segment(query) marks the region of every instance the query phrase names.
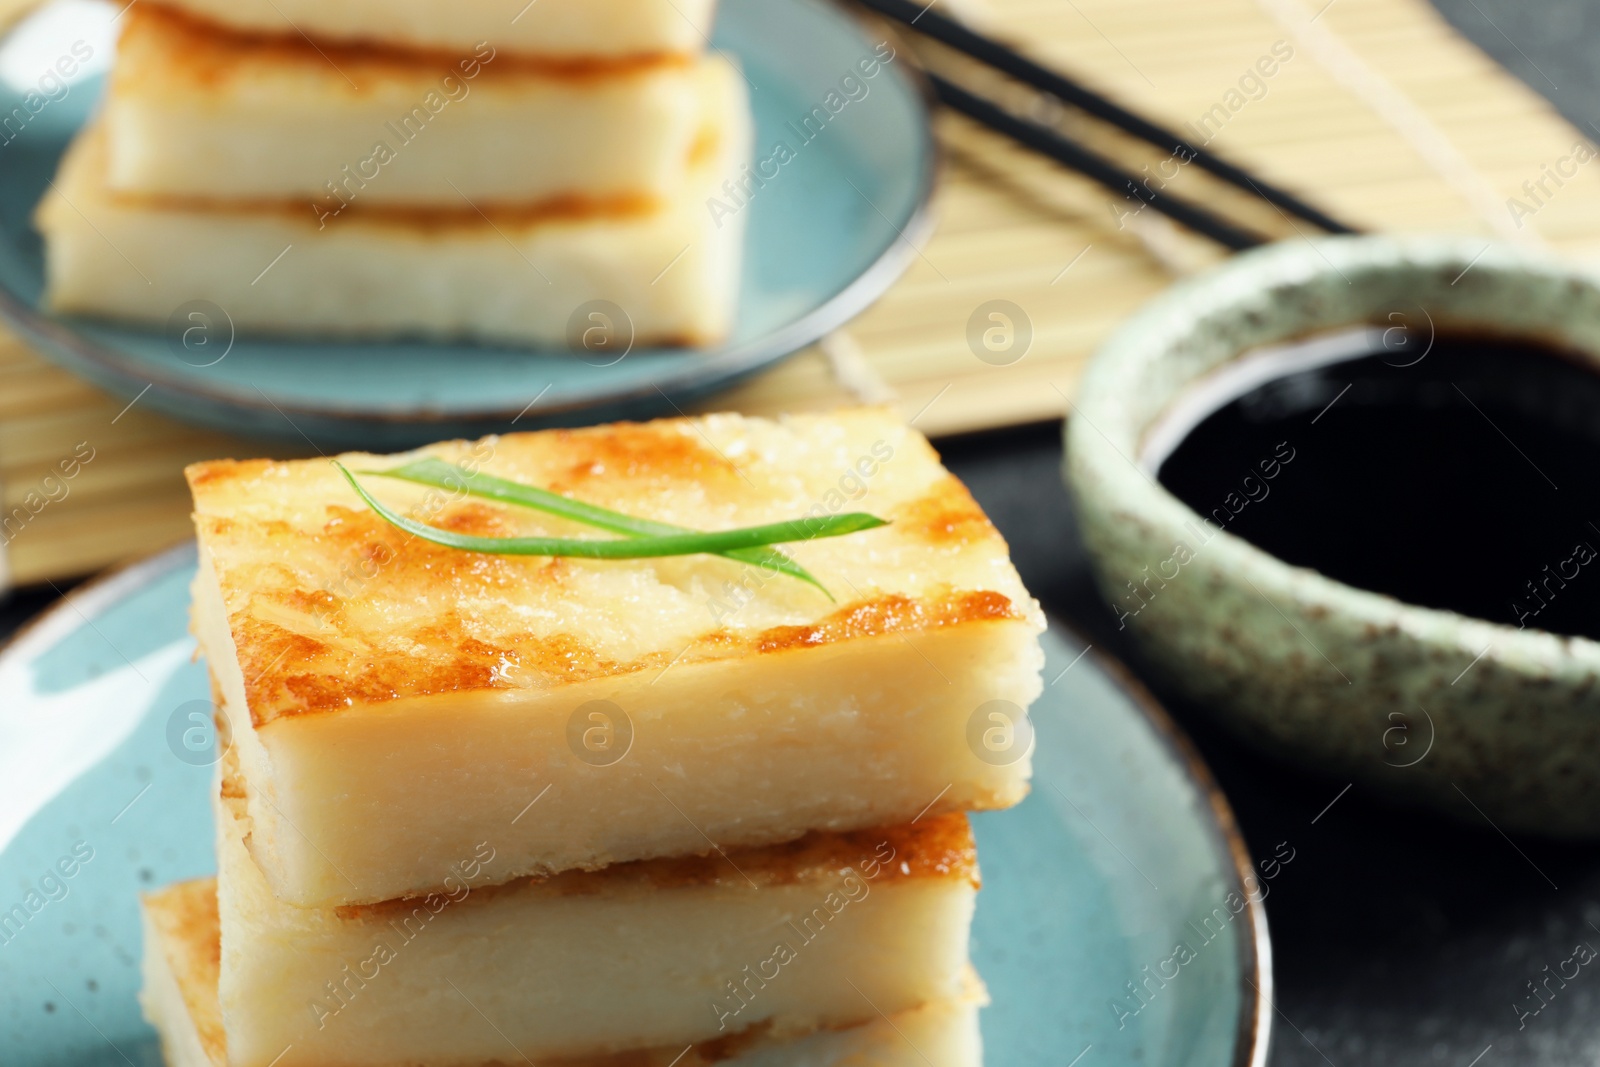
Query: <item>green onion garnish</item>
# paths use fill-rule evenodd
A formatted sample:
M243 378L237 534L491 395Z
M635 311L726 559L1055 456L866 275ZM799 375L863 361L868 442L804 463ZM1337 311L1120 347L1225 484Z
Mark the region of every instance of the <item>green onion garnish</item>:
M645 538L699 532L684 527L638 518L576 500L542 489L487 475L469 473L436 457L428 457L388 471L362 471L368 475L391 478L467 494L542 511L580 523L635 538ZM813 585L832 600L831 593L808 571L775 547L725 550L715 554L789 576Z
M487 554L588 558L607 560L653 558L695 554L719 554L784 543L840 536L886 526L886 521L862 512L795 520L715 532L690 532L600 540L538 537L530 538L492 538L461 534L415 521L385 508L363 488L349 470L335 460L335 465L360 498L384 520L418 538L446 547Z

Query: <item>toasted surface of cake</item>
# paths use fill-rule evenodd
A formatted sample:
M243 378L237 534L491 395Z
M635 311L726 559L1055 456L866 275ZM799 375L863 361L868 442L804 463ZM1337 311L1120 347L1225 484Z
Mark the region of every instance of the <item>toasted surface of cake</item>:
M708 210L707 197L738 172L750 155L751 120L743 80L728 63L709 60L695 72L704 111L685 184L665 201L637 198L546 202L515 207L466 203L428 209L384 207L357 199L332 217L305 199L239 204L116 193L107 184L109 162L104 119L82 132L35 217L46 244L47 301L52 311L164 324L181 308L202 300L218 307L237 331L360 337L393 335L475 339L568 348L574 323L595 300L609 302L614 347L676 344L708 347L725 337L733 322L740 279L744 212L724 217Z
M512 53L572 60L699 53L705 46L713 25L714 0L478 0L457 0L445 5L433 0L162 0L162 4L243 32L293 37L420 50L469 50L483 41Z
M385 204L461 209L472 203L486 210L565 199L592 204L671 196L684 182L704 110L702 82L722 90L725 80L700 68L728 63L720 57L574 66L527 62L485 44L456 56L419 56L230 34L161 7L139 4L127 11L104 112L108 143L107 184L116 191L166 197L237 201L300 200L304 211L331 222L347 209Z
M745 1034L700 1044L686 1051L681 1046L562 1061L562 1067L761 1067L825 1067L871 1064L881 1067L982 1067L978 1012L985 999L979 982L969 973L961 996L934 1002L851 1028L819 1031L782 1041L767 1034ZM208 878L175 885L144 896L144 989L140 997L146 1016L159 1033L168 1067L230 1067L218 993L220 949L216 881ZM482 1064L522 1062L510 1048L501 1048ZM401 1067L415 1061L408 1057L391 1061L384 1067ZM479 1018L478 1027L490 1028Z
M920 814L1007 807L1025 796L1030 769L1024 710L1040 692L1042 615L1009 562L1005 542L923 438L886 410L865 409L772 421L731 415L506 436L437 446L417 453L631 514L696 529L721 529L860 509L891 522L880 529L788 547L837 599L797 580L712 556L596 561L470 554L411 538L368 510L327 460L215 462L189 468L201 549L193 619L251 789L252 850L280 897L304 906L367 902L426 892L485 836L492 836L505 877L786 840L813 829L845 830L908 821ZM492 536L540 533L597 536L563 519L385 479L367 479L383 500L437 525ZM389 469L407 457L345 456L353 470ZM996 752L993 727L1004 712L1017 745Z
M182 882L142 896L143 957L140 1002L146 1019L158 1030L168 1067L227 1067L227 1044L217 997L221 953L215 878Z
M275 898L246 849L249 820L243 792L227 760L218 805L218 895L221 931L220 1000L232 1067L373 1067L403 1061L442 1067L477 1064L503 1055L508 1043L535 1061L700 1043L754 1033L786 1038L817 1029L857 1025L932 1001L961 996L978 874L971 833L963 814L928 817L913 825L838 834L822 833L766 849L732 849L721 855L653 860L492 885L498 864L493 828L445 874L442 889L420 898L338 909L304 909Z

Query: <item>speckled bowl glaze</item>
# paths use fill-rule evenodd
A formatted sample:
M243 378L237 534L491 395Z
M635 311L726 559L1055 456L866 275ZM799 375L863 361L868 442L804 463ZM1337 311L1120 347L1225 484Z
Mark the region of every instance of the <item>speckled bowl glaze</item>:
M1363 324L1393 326L1397 312L1412 328L1474 328L1539 337L1600 361L1600 276L1478 237L1362 237L1291 241L1252 252L1172 289L1129 321L1094 357L1068 421L1065 471L1102 591L1160 669L1249 741L1331 775L1513 832L1600 838L1600 644L1414 606L1293 567L1206 522L1156 482L1140 458L1151 429L1178 399L1229 363L1264 346Z

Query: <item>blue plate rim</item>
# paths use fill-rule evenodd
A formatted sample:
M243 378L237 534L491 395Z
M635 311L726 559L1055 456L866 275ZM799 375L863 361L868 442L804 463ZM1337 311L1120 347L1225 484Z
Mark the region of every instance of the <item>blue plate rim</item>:
M1233 1067L1266 1067L1271 1037L1274 994L1271 941L1264 902L1246 889L1246 878L1255 879L1254 861L1230 802L1194 743L1156 697L1120 659L1096 647L1081 630L1057 614L1046 611L1051 628L1067 634L1081 644L1108 680L1143 714L1158 741L1208 803L1211 817L1206 820L1216 850L1226 854L1232 879L1228 889L1243 898L1249 921L1241 927L1247 934L1239 939L1239 964L1242 989Z
M825 301L787 325L736 348L705 357L688 368L631 388L586 395L542 406L530 424L593 409L657 407L659 396L672 406L671 392L690 398L727 386L794 355L849 322L887 292L918 256L937 225L932 204L945 171L946 151L934 127L935 94L919 65L910 62L896 72L911 88L924 147L914 202L902 222L886 219L895 233L872 262ZM365 409L334 404L279 403L257 389L258 401L248 391L214 387L137 363L116 347L98 342L64 321L38 310L4 284L0 284L0 320L43 356L119 396L147 395L166 412L177 413L185 401L210 404L214 418L281 416L332 421L350 427L455 425L480 427L487 433L529 413L525 406L448 410L426 409ZM874 23L842 0L823 0L817 5L851 21L860 32ZM0 42L16 29L0 26Z
M1211 818L1205 819L1214 850L1226 857L1230 880L1228 889L1241 895L1249 921L1239 926L1238 963L1242 985L1232 1067L1266 1067L1275 1008L1271 942L1264 904L1246 890L1246 878L1254 878L1254 862L1229 800L1191 739L1155 696L1119 659L1095 646L1079 628L1047 610L1050 627L1078 642L1104 675L1144 717L1159 743L1206 801ZM197 556L197 544L192 538L148 556L120 564L79 585L19 627L9 639L0 643L0 668L9 667L12 660L26 657L30 650L82 625L94 615L180 566L192 565Z

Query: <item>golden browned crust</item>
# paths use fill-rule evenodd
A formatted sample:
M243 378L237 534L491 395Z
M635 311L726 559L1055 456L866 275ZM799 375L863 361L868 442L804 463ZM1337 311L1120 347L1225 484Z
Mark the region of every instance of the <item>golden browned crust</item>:
M889 883L925 879L968 883L976 891L981 885L975 844L966 813L952 813L922 818L918 823L848 832L817 831L785 844L617 864L594 871L568 871L552 876L527 877L499 885L473 889L467 900L482 902L534 886L564 896L589 895L633 887L656 891L708 885L740 889L814 884L820 897L842 886L856 893ZM338 907L336 911L342 918L381 918L413 911L416 900L392 900L375 904Z
M1000 593L981 591L916 600L900 595L883 596L859 602L840 610L815 625L772 628L757 635L750 645L752 651L763 653L778 652L888 634L921 631L975 622L1021 618L1009 599Z
M470 554L416 539L367 510L324 460L285 463L221 460L189 467L199 537L215 563L253 722L258 728L282 718L443 694L543 689L683 665L826 647L863 639L974 624L1039 619L1006 557L1006 545L962 484L940 468L926 441L874 411L837 414L836 419L899 434L894 462L906 483L864 500L890 527L792 547L841 598L837 605L787 579L752 579L733 565L703 557L670 566L707 568L706 588L744 580L762 602L789 596L794 610L760 617L793 621L748 626L755 613L713 614L701 599L690 606L651 561L607 562ZM514 435L429 449L449 462L491 454L481 469L629 513L708 528L798 518L820 491L777 459L731 458L686 419ZM465 498L439 500L425 520L458 532L494 537L541 533L593 537L592 532L521 509ZM608 611L647 619L656 593L662 608L689 613L679 636L608 641ZM735 427L774 449L790 440L784 425L740 419ZM391 467L393 460L351 456L356 468ZM635 582L598 605L611 579ZM374 480L373 489L386 495L414 489ZM263 504L262 495L292 491L293 499ZM851 577L848 568L881 558L883 562ZM839 474L823 468L821 484Z
M646 218L664 209L664 201L642 193L605 196L566 194L528 203L481 201L468 205L350 204L347 217L385 227L407 229L429 234L483 230L486 218L498 226L523 229L560 223ZM112 191L109 198L119 206L199 214L282 217L304 222L308 216L304 200L221 199Z
M159 951L163 951L205 1052L212 1063L226 1063L226 1042L217 995L220 966L220 928L214 877L179 883L144 895L146 913L160 940Z
M506 688L508 667L557 683L571 684L686 664L819 647L838 642L975 622L1022 618L1006 596L980 591L918 602L894 595L841 608L818 625L774 628L744 639L723 628L703 635L684 653L657 652L629 661L607 659L572 634L511 635L500 645L462 636L463 620L447 615L444 624L418 628L405 636L416 647L427 650L428 660L409 660L402 656L367 659L360 673L348 674L314 668L334 657L350 662L341 647L276 623L247 618L234 624L242 634L240 664L247 680L246 699L258 728L284 716L342 710L356 704L379 704L397 699ZM290 593L282 601L295 612L337 611L341 605L333 595ZM534 574L535 580L559 582L564 563L555 559ZM450 558L435 561L437 566L451 568L462 554L439 550ZM270 701L285 696L289 705L272 713Z
M250 66L303 67L321 75L333 65L359 87L384 78L415 79L419 69L447 74L459 73L458 63L475 58L472 54L439 49L408 48L390 44L320 41L315 45L299 34L252 33L216 23L199 16L146 0L125 12L119 47L124 50L155 48L177 60L155 75L169 84L180 82L216 89L244 75ZM659 54L613 57L557 57L491 52L492 59L482 64L476 77L485 82L519 77L578 82L605 79L662 68L688 67L696 60L691 55ZM121 66L112 74L114 90L128 84L128 71Z

